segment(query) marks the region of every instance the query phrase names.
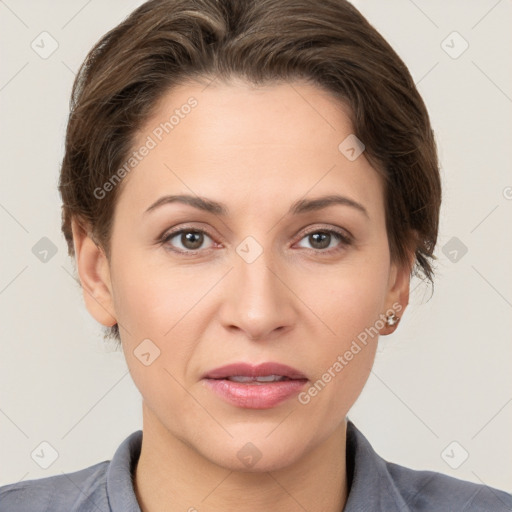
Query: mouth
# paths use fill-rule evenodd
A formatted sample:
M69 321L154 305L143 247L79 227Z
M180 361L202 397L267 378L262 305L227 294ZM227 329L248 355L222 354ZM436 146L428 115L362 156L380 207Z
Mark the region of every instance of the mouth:
M301 390L308 381L307 377L301 372L289 366L278 363L268 362L256 366L246 363L233 363L207 372L202 378L206 386L223 400L237 407L252 409L266 409L274 407L295 395Z

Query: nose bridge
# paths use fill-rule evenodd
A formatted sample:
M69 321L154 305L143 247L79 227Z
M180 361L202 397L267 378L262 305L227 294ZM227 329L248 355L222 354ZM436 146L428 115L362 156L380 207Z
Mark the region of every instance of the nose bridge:
M285 279L276 268L276 261L270 248L263 248L253 237L248 237L238 246L234 255L234 267L231 273L232 285L225 303L223 322L226 327L237 327L242 330L252 339L270 337L273 331L291 325L293 309L291 301L291 294L283 283Z

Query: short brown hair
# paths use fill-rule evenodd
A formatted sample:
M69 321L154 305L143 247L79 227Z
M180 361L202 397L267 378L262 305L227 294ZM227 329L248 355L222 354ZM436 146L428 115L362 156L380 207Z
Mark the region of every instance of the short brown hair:
M150 0L141 5L122 22L103 36L91 50L80 68L73 86L59 188L63 203L62 226L70 257L74 255L71 221L73 217L100 244L108 257L113 214L120 187L113 187L106 198L98 198L95 191L111 178L132 150L135 134L151 115L159 99L175 86L195 80L239 77L257 85L296 80L305 80L327 91L350 108L354 134L365 144L365 155L384 178L385 190L386 222L391 258L401 264L409 264L408 258L414 251L415 259L411 272L433 283L433 252L437 238L441 197L441 187L436 146L427 110L404 63L386 41L347 0ZM117 324L108 330L107 335L120 340Z

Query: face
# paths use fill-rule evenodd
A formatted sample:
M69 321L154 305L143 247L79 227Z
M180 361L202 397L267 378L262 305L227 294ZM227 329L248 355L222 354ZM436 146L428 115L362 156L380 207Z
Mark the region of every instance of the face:
M408 273L391 263L385 224L384 188L380 177L363 155L353 160L338 147L353 131L346 109L324 91L300 82L255 88L243 82L179 86L163 98L156 113L140 131L134 150L148 146L124 180L115 212L111 243L111 259L96 285L95 300L84 294L90 310L104 325L109 325L101 311L109 310L118 322L127 363L145 404L145 422L184 442L202 457L227 468L245 468L241 449L250 441L262 456L254 470L268 471L292 464L340 430L348 411L363 388L372 367L378 335L389 333L382 320L391 307L397 313L407 306ZM211 374L214 369L236 362L256 366L269 361L293 368L297 374L275 383L235 382L237 375L252 373L248 367ZM262 367L263 375L286 375L284 368ZM183 201L161 199L169 196L188 196Z

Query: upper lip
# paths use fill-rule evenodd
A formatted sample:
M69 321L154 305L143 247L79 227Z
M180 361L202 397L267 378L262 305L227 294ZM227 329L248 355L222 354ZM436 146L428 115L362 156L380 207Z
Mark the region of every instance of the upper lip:
M204 374L202 378L219 379L235 376L257 377L273 375L283 376L292 379L306 379L305 375L296 369L284 364L273 362L266 362L261 364L255 365L249 363L237 362L213 369Z

